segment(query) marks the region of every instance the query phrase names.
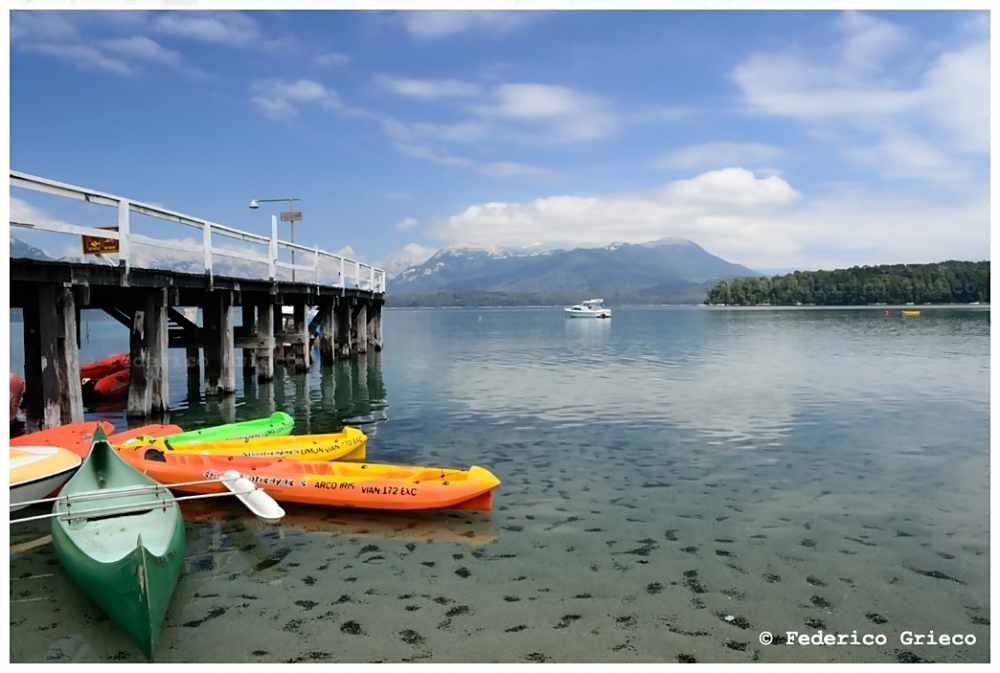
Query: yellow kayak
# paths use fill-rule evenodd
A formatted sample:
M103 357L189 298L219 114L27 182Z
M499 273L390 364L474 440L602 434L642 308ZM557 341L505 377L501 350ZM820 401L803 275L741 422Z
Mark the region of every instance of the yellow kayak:
M188 442L178 445L172 445L169 438L144 438L140 445L144 447L153 447L167 454L198 454L222 456L243 456L322 461L339 460L363 460L366 455L366 434L355 428L346 427L339 433L300 435L290 435L278 437L264 437L230 440ZM135 448L138 444L133 441L119 449Z

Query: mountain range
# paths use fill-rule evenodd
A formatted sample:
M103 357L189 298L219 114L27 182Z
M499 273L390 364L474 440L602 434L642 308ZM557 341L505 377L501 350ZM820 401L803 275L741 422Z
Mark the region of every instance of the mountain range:
M422 263L411 267L389 279L390 295L425 295L431 293L450 293L483 292L510 295L537 294L561 300L566 297L600 296L610 301L627 299L686 303L703 301L705 290L721 280L764 275L744 266L723 260L688 239L667 238L643 244L616 243L606 247L545 250L455 245L444 248Z

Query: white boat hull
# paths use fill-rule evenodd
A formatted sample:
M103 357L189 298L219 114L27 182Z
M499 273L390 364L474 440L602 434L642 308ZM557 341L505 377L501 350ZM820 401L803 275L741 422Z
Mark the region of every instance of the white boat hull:
M55 447L40 446L10 448L10 512L26 508L28 503L45 498L60 488L76 473L82 461L79 457L64 449Z

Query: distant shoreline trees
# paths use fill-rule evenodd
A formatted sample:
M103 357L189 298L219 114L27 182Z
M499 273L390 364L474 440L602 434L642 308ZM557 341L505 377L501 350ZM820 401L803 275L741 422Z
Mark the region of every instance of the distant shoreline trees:
M768 305L775 306L806 305L847 306L882 304L912 304L988 303L990 299L990 265L989 261L979 262L946 261L934 264L860 266L830 271L799 271L774 277L746 278L720 282L707 292L706 303L711 305L754 306Z

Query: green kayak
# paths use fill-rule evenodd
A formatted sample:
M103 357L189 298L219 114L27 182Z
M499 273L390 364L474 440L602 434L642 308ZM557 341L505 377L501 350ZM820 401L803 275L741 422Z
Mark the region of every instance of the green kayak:
M102 430L98 428L90 451L75 475L66 483L53 507L52 540L58 558L73 582L98 605L107 616L132 639L148 660L152 662L167 609L182 569L185 544L184 524L179 507L170 491L149 477L133 468L118 456Z
M185 432L164 437L173 447L188 443L271 437L288 436L294 427L294 419L287 413L279 411L266 418L209 427L198 430Z

